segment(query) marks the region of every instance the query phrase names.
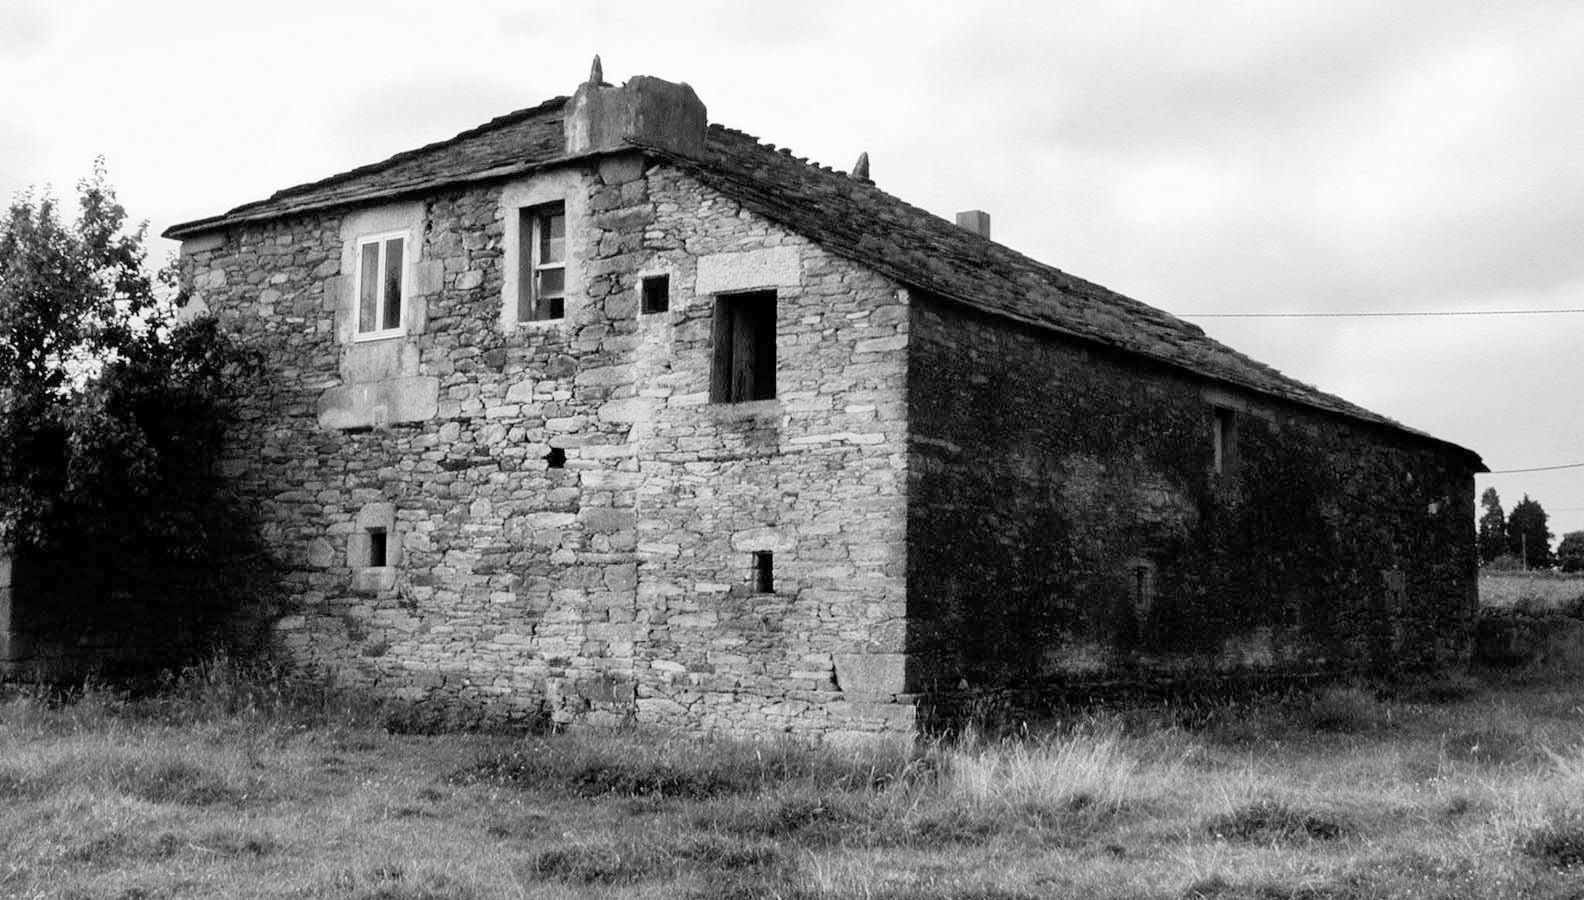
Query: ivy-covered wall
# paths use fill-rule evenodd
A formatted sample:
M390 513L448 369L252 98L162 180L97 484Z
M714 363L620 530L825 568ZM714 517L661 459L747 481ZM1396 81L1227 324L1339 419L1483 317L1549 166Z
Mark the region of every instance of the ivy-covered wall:
M1424 666L1464 657L1476 601L1472 457L1449 446L1246 393L966 310L938 299L921 298L912 307L908 392L910 436L908 534L909 686L926 694L971 694L986 690L1051 689L1241 674L1295 674Z

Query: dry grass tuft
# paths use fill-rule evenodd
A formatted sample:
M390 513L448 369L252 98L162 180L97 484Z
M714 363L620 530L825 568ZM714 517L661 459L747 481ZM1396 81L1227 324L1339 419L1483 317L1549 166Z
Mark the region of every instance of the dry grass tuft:
M22 691L0 701L0 898L195 897L396 900L593 897L814 900L1079 897L1114 900L1424 897L1446 899L1569 896L1584 864L1584 731L1573 684L1486 677L1446 699L1356 688L1084 713L1005 740L967 739L859 753L630 731L509 738L472 734L409 738L371 725L330 724L335 696L248 683L237 673L218 668L186 674L163 695L136 698L91 685L67 695Z
M1001 811L1036 811L1062 813L1083 811L1116 812L1128 804L1144 800L1151 792L1138 762L1116 735L1081 735L1005 741L976 747L972 741L944 753L941 776L946 794L974 809Z

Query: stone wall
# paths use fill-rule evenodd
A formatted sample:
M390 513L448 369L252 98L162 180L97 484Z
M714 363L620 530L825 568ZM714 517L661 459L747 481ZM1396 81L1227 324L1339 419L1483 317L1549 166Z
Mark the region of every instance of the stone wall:
M909 587L911 688L939 695L1013 689L1046 690L1249 674L1290 674L1420 666L1464 657L1477 600L1473 543L1473 478L1466 461L1434 444L1194 379L1181 373L987 317L934 298L914 297L910 338Z
M905 355L909 298L893 284L761 219L676 172L632 153L376 208L263 223L188 240L182 260L193 303L269 354L270 372L251 397L225 469L259 506L265 540L285 560L289 612L275 624L277 648L299 667L448 716L497 720L649 724L732 731L854 735L912 728L913 708L899 692L905 598ZM777 396L735 405L709 403L714 293L761 288L777 291ZM548 184L567 205L571 293L564 322L517 324L511 314L513 204L542 196ZM409 228L408 335L360 344L350 339L351 241L361 229ZM639 275L669 274L670 311L639 315ZM389 533L388 566L366 567L371 522ZM774 591L754 590L754 553L773 552Z

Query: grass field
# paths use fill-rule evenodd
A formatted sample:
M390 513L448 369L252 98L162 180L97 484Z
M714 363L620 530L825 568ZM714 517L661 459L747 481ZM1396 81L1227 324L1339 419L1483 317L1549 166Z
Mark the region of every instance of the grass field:
M1565 575L1558 573L1489 572L1483 570L1479 577L1479 592L1481 605L1489 607L1520 607L1534 611L1551 610L1564 610L1570 607L1584 607L1584 575Z
M1255 702L1166 705L1082 715L1016 736L842 755L773 744L709 742L650 734L583 734L528 737L402 735L380 728L377 711L311 693L297 695L219 667L185 676L160 694L134 702L91 687L69 702L22 692L0 704L0 897L111 898L240 897L460 898L529 897L858 898L1488 898L1577 896L1584 876L1584 701L1564 680L1536 676L1454 680L1380 695L1357 686Z

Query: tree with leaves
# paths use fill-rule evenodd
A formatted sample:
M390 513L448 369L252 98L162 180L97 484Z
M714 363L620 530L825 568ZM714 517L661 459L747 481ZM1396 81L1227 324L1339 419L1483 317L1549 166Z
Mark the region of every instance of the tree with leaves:
M1562 571L1570 573L1584 572L1584 531L1575 531L1564 534L1559 544L1556 553L1557 562Z
M1481 564L1488 564L1507 552L1507 524L1498 493L1494 487L1489 487L1482 494L1480 500L1482 511L1478 524L1477 547Z
M1523 499L1513 507L1507 521L1508 551L1522 561L1524 568L1549 568L1552 564L1550 545L1552 535L1547 526L1547 515L1539 503L1531 499L1525 494Z
M254 367L253 357L227 339L211 318L178 325L168 296L174 277L148 273L143 225L131 230L100 163L78 186L76 219L67 223L52 196L23 193L0 219L0 440L9 450L0 456L0 541L17 552L19 573L33 579L24 595L79 604L72 620L116 614L116 605L133 596L146 607L177 599L188 608L223 598L225 591L203 581L216 567L259 557L251 542L246 508L228 493L215 465L233 409L232 385L239 374Z

